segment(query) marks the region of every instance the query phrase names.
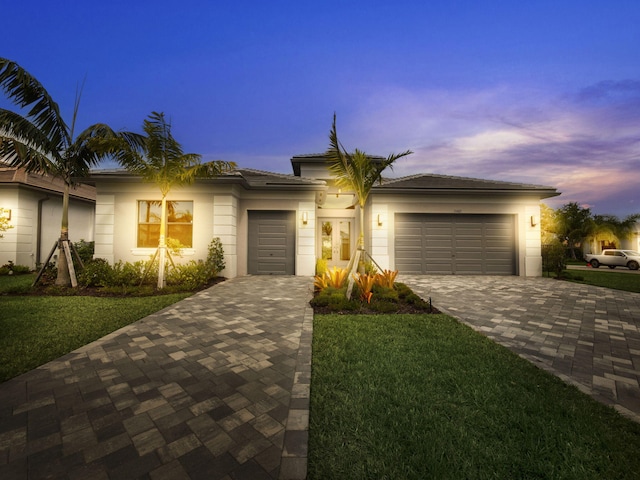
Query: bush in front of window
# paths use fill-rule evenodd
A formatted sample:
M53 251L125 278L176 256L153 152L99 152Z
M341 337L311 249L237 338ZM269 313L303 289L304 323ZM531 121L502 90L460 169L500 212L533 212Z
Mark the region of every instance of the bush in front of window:
M133 263L120 261L111 266L107 260L100 258L85 260L84 267L78 274L78 282L81 287L103 288L107 290L119 289L130 294L135 294L135 289L147 289L155 284L158 273L158 262L150 260L146 261L141 260ZM224 255L222 244L219 238L215 238L209 243L207 261L198 261L192 260L183 264L177 264L173 267L168 269L167 278L167 285L172 287L173 291L197 290L206 286L225 268Z
M167 286L179 286L185 289L190 290L201 288L208 284L208 283L211 278L210 271L205 262L192 260L185 264L177 264L168 271L166 280L167 282Z

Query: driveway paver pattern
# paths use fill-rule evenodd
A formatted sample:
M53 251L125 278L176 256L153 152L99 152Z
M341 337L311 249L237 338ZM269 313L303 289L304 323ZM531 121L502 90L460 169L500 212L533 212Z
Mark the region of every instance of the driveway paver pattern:
M312 291L311 277L247 276L226 281L175 304L54 361L0 385L0 478L7 479L170 479L294 479L306 476L312 324L313 314L308 302Z
M405 276L400 279L425 299L432 298L434 306L451 315L542 368L556 375L601 402L611 406L627 417L640 423L640 294L620 291L545 278L478 276Z

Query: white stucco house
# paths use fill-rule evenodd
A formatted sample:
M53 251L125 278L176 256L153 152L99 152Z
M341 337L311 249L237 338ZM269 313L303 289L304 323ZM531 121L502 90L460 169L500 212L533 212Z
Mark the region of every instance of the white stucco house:
M0 162L0 206L4 211L12 228L4 232L0 242L0 266L9 261L35 269L46 260L60 236L62 212L63 181L50 176L32 173L28 173L23 169L8 166ZM70 239L75 242L82 240L92 241L94 236L95 188L88 185L79 185L70 191L69 209Z
M221 273L228 278L250 274L275 274L314 275L317 258L324 258L329 265L345 265L355 247L358 217L353 194L335 189L324 154L294 156L291 160L293 174L281 174L242 168L213 179L201 179L192 185L171 191L168 197L172 207L169 219L168 236L179 240L184 246L182 260L205 259L210 241L219 236L224 246L226 269ZM420 174L401 178L387 179L372 189L365 213L365 248L381 268L398 269L401 273L541 276L542 272L540 232L540 200L560 194L553 187L427 174ZM95 256L112 262L146 260L154 253L159 233L159 189L124 170L93 171L88 181L96 189L95 232Z

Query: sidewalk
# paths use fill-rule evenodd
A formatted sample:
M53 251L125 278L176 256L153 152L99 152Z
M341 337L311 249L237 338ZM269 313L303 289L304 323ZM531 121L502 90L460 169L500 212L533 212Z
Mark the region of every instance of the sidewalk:
M312 309L308 306L313 284L309 277L248 276L225 281L28 373L0 385L0 478L7 479L162 479L303 479L306 475L311 349Z

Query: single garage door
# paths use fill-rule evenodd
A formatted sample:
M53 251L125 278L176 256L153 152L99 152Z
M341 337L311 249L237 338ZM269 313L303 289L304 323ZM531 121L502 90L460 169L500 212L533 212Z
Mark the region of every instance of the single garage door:
M293 275L295 271L295 211L248 211L248 274L269 275L274 274L281 275Z
M516 274L515 261L515 231L513 215L462 215L424 214L395 214L395 258L396 268L402 273L425 274L494 275L512 275Z

